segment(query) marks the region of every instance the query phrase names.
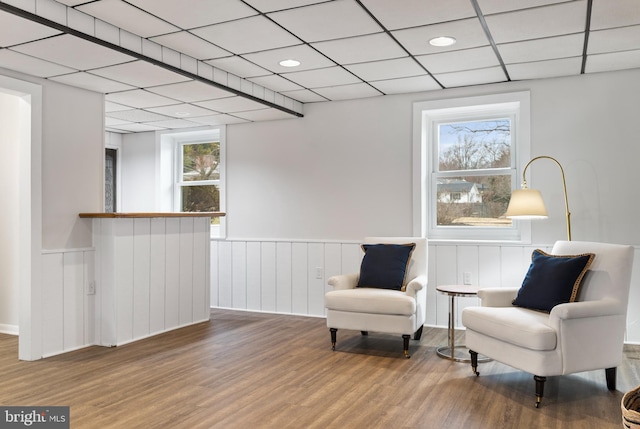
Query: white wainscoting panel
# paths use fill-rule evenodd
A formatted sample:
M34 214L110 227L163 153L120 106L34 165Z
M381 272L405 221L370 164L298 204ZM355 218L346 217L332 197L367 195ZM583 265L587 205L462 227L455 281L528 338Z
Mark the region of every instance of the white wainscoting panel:
M360 244L356 242L281 240L237 240L211 241L212 266L211 277L211 306L256 311L324 317L324 293L328 290L327 279L334 274L357 272L362 258ZM532 251L537 248L550 252L551 245L476 244L472 243L430 243L428 254L429 283L427 289L427 316L426 325L446 327L448 322L449 297L436 291L436 285L453 284L463 284L464 273L470 273L472 284L482 287L519 287L529 266ZM626 342L640 345L640 304L640 268L633 272L628 316ZM462 329L460 321L461 312L466 306L480 305L477 297L456 298L455 325ZM640 267L640 249L636 249L634 266Z
M67 249L46 251L42 253L43 287L43 307L42 311L43 333L43 357L50 356L77 349L94 343L95 339L94 333L95 325L95 295L87 295L89 283L94 281L94 257L95 253L93 249Z
M96 344L110 346L123 344L163 332L209 319L210 298L210 275L209 271L210 253L209 218L135 218L93 219L94 245L96 249Z

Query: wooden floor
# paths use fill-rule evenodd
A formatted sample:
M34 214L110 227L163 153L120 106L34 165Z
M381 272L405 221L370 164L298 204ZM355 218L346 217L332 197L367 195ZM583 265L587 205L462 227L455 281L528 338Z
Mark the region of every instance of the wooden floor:
M448 361L437 356L434 347L446 341L446 330L426 327L421 342L411 341L411 360L402 357L402 340L398 337L372 333L367 338L354 331L339 331L336 352L331 351L329 333L324 319L220 310L213 310L211 321L117 348L93 347L35 362L17 361L17 337L0 335L0 405L69 405L71 412L71 428L296 428L448 428L524 428L601 429L621 427L620 403L623 393L640 384L640 347L628 347L623 364L618 370L618 392L607 391L603 370L548 379L542 408L535 409L533 377L496 362L480 363L480 376L475 378L467 364Z

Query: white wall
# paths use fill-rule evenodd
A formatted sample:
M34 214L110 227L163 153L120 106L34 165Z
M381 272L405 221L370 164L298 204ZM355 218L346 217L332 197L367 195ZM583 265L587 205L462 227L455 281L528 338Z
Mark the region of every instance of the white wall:
M305 105L305 118L228 126L227 132L227 232L229 237L237 238L359 239L365 235L412 235L411 203L412 193L411 100L406 95L389 97Z
M155 152L160 149L156 142L156 136L154 132L127 134L122 137L121 178L122 182L121 191L121 212L147 212L160 211L156 206L156 171L159 154Z
M232 125L227 130L227 148L228 236L232 238L356 239L365 235L405 235L411 233L412 196L411 191L411 110L413 102L418 101L514 91L531 90L531 156L551 155L564 165L572 215L573 238L577 240L598 240L633 244L640 243L640 228L633 228L640 203L633 196L635 187L632 174L640 155L636 122L638 97L640 93L640 70L636 70L533 81L528 81L338 102L305 105L305 117L301 119ZM551 218L532 224L532 237L535 242L549 243L565 236L564 207L559 172L555 164L542 161L531 165L529 185L542 190Z
M3 202L0 212L0 332L5 333L17 334L18 330L19 286L19 266L18 261L19 231L17 227L19 220L19 179L20 118L20 104L22 100L17 96L4 93L0 90L0 148L2 148L2 155L0 159L0 197Z
M76 297L84 295L87 276L77 273L85 273L87 267L82 258L64 256L74 253L83 255L91 245L91 224L89 220L78 218L78 212L100 212L103 205L103 174L104 104L103 95L7 70L0 69L0 84L21 94L30 94L32 118L30 130L31 145L21 145L20 188L21 201L20 225L16 225L25 239L20 244L21 255L19 325L20 332L19 355L21 359L38 359L43 356L52 327L64 327L64 336L84 329L88 320L83 317L91 313L90 298L78 302ZM79 346L74 341L64 345L70 348ZM56 288L64 283L64 295ZM81 341L80 346L91 344Z
M103 178L104 174L104 100L101 94L48 81L43 81L43 141L42 147L43 221L43 249L58 249L81 248L91 246L91 223L85 219L79 219L77 215L82 212L101 212L104 204Z
M412 235L412 103L420 101L518 91L531 91L531 156L549 155L558 159L565 169L572 219L573 239L632 244L640 247L640 229L636 225L640 202L635 197L635 171L640 152L635 116L640 88L640 69L616 72L493 85L306 105L304 118L227 126L227 241L212 242L212 306L323 316L322 298L329 275L356 267L358 258L352 251L358 240L367 235ZM534 247L548 248L556 239L565 239L564 203L557 165L540 160L530 167L529 185L542 190L551 218L532 223L532 244L431 242L429 255L430 279L428 302L430 324L445 325L448 301L434 291L437 284L462 281L462 271L470 272L475 285L517 286L526 272L528 258ZM626 341L640 343L640 273L633 275ZM316 267L323 269L323 277L315 278ZM521 168L529 160L520 160Z

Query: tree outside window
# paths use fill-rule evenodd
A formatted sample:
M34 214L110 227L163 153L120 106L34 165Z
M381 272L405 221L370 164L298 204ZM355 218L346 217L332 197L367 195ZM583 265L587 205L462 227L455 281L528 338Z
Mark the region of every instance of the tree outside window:
M208 142L206 143L198 143L182 144L182 163L180 187L180 196L181 212L203 212L220 211L220 142Z
M422 101L413 104L413 164L414 170L413 185L413 204L414 233L436 240L489 240L530 241L530 222L512 221L504 216L513 189L516 185L517 166L530 156L530 95L528 91Z
M503 216L509 201L511 190L512 165L511 156L511 121L508 117L496 119L478 120L460 122L445 122L437 124L437 164L435 175L437 186L437 226L480 226L511 227L511 221Z

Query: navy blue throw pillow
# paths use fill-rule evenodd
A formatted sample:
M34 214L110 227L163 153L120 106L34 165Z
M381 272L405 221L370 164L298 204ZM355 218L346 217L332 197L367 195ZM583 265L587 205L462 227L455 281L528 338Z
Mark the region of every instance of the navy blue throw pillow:
M359 281L356 287L365 287L386 289L403 290L405 277L407 273L412 252L415 247L415 243L409 243L407 244L363 244L362 248L365 253L361 264Z
M532 262L517 296L513 301L513 305L539 311L550 312L553 307L558 304L572 302L576 300L581 282L585 274L588 270L595 256L592 252L578 255L550 255L537 248L532 255Z

